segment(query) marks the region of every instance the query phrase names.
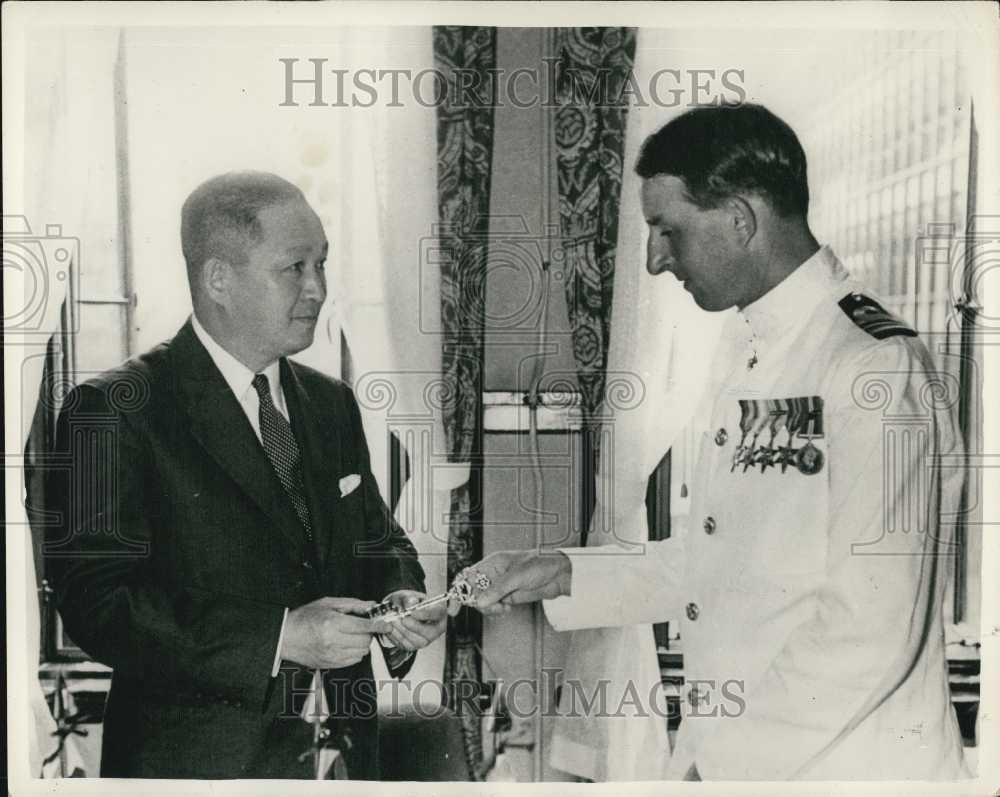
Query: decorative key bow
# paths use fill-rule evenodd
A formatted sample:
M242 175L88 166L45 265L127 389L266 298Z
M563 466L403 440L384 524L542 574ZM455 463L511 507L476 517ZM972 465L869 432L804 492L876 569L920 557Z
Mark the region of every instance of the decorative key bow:
M386 599L371 609L368 614L369 618L389 622L397 621L412 614L421 609L432 606L455 599L460 605L473 605L478 595L488 589L492 583L491 579L486 574L471 568L467 568L459 573L455 578L450 588L444 593L428 598L405 609L401 609L393 605Z

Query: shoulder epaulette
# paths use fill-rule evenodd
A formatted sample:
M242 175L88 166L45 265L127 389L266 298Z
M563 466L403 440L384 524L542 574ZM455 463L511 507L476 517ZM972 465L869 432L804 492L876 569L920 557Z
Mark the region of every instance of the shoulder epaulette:
M860 293L850 293L838 302L839 306L851 320L855 324L868 334L878 339L882 339L895 336L904 336L913 337L917 336L917 332L907 325L903 320L889 312L873 299Z

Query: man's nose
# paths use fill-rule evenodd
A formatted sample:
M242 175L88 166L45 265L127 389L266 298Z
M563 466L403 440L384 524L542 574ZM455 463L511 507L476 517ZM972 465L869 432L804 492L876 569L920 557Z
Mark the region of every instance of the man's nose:
M673 262L669 252L658 246L654 242L651 237L647 242L647 251L646 270L650 275L655 276L663 273L669 270Z
M324 301L326 294L326 287L325 274L319 269L314 266L306 270L302 290L302 294L303 298L314 299L321 303Z

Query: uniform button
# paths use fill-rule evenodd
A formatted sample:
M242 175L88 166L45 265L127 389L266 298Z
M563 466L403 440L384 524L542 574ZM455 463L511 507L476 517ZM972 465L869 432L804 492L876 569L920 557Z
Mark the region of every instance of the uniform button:
M312 563L307 560L306 560L302 562L302 565L305 569L310 570L312 569Z
M715 441L716 445L721 446L725 445L728 439L728 434L726 428L721 428L716 431L715 437Z
M692 602L687 605L685 610L688 619L692 621L697 620L700 611L698 605Z
M710 535L714 533L716 529L716 522L714 518L708 515L703 522L703 529L706 534Z

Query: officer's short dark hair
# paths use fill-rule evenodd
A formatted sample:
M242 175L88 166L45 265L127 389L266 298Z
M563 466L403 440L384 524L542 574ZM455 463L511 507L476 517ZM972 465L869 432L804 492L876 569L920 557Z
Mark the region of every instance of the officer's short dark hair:
M210 257L219 257L240 263L251 246L260 241L261 231L258 214L265 208L293 200L305 200L301 190L287 180L270 173L250 171L237 171L216 176L199 185L187 198L181 211L181 244L189 275L193 276Z
M807 215L809 200L805 154L795 133L785 122L761 105L744 104L736 106L701 107L691 110L673 119L645 140L635 167L637 174L644 179L669 174L683 180L690 201L704 209L717 207L727 197L742 193L757 194L766 200L780 216Z

